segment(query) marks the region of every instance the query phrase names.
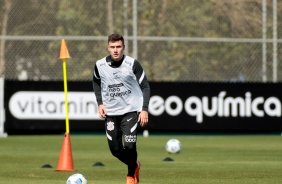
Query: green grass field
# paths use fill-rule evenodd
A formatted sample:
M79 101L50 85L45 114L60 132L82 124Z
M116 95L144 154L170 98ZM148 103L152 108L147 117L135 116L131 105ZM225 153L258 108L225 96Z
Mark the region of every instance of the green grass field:
M140 184L147 184L232 184L280 184L282 181L282 137L273 135L265 136L234 136L200 136L168 135L164 136L150 135L147 139L139 135L138 142L139 159L142 165L140 173ZM104 135L71 135L71 141L73 160L75 172L62 172L54 171L57 167L59 157L64 137L63 135L25 136L10 136L6 138L0 138L0 184L62 184L66 183L66 179L73 173L83 173L87 178L89 184L125 184L127 170L126 166L121 163L111 155ZM183 147L180 153L174 155L166 153L164 149L166 141L171 138L176 138L180 140ZM50 164L54 168L40 168L45 164ZM169 162L163 161L167 156L175 160ZM92 166L97 162L101 162L106 166Z

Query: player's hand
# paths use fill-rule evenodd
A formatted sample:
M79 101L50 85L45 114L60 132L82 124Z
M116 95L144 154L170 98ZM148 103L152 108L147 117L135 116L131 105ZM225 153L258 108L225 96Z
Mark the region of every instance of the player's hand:
M99 109L99 114L100 118L106 118L106 109L104 105L102 103L100 106L99 104L98 111Z
M148 112L146 111L141 111L138 118L138 121L142 127L148 124Z

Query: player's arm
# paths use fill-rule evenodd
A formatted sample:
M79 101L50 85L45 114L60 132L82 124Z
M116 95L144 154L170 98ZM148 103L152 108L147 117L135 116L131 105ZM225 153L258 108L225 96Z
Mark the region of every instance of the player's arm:
M136 77L142 91L143 95L143 103L142 110L147 111L148 111L149 102L150 94L150 87L147 78L143 69L140 63L136 60L135 59L133 67L133 71Z
M148 111L150 95L150 87L147 78L143 69L140 63L136 60L135 59L133 66L133 71L136 77L143 94L143 103L142 110L138 118L138 122L139 121L141 126L145 126L148 122Z
M103 106L101 91L101 81L98 69L96 65L95 64L93 75L93 88L96 98L98 105L99 114L101 118L105 118L106 116L106 109L104 105Z

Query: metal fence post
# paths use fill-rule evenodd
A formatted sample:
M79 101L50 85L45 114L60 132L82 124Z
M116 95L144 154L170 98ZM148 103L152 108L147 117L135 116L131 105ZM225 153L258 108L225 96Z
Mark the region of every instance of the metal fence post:
M0 77L0 137L7 137L7 135L4 131L5 116L4 101L4 77Z

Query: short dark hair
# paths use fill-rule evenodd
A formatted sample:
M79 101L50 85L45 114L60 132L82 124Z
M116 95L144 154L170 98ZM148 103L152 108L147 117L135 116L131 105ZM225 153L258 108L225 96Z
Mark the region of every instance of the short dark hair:
M123 45L124 45L124 39L122 35L118 34L112 34L108 36L108 43L111 42L115 42L121 40Z

